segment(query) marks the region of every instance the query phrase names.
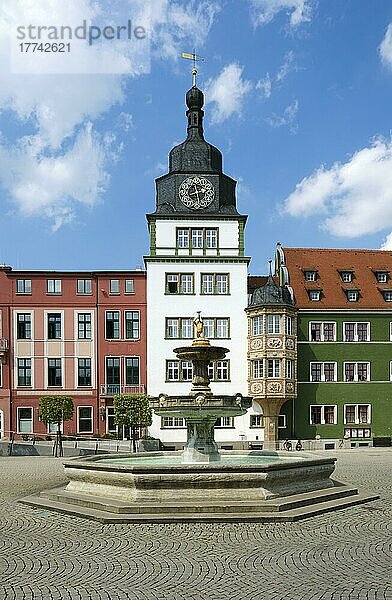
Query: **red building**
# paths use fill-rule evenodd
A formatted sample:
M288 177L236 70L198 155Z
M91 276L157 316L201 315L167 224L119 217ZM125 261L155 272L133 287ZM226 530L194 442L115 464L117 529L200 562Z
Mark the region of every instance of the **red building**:
M0 268L0 434L7 437L12 430L20 434L47 434L47 427L39 419L39 397L46 395L70 395L74 400L75 409L74 420L64 424L64 434L87 434L115 432L113 417L113 396L118 393L144 392L146 388L146 277L145 271L66 272L16 271L4 266Z

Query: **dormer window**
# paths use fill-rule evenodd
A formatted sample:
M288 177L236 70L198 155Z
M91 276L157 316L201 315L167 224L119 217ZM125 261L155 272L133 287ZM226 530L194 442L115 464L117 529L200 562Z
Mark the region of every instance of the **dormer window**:
M349 302L355 302L359 300L359 290L345 290L346 295Z
M313 282L316 281L317 277L317 271L315 270L304 270L304 275L305 281Z
M383 290L384 301L385 300L387 302L392 302L392 290Z
M309 300L312 301L320 301L321 297L321 290L308 290Z
M340 271L340 274L342 282L347 283L348 283L352 282L353 278L353 273L354 272L346 270L348 271Z
M389 273L390 272L382 270L384 271L375 271L375 274L378 282L381 283L387 283L389 277Z

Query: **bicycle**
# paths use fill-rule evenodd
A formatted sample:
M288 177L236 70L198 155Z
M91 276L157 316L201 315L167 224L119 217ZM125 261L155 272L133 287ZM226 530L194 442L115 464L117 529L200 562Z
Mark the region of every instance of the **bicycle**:
M287 451L291 451L292 449L292 442L291 444L290 440L286 440L283 445L283 448Z

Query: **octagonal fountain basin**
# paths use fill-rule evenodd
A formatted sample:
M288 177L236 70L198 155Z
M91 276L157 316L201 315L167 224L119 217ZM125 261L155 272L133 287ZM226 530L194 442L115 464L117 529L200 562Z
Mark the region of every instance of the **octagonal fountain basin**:
M112 457L90 456L70 460L64 463L65 473L70 480L66 488L67 492L117 499L129 502L170 502L221 501L221 502L266 500L278 497L309 492L334 487L334 482L330 477L334 471L336 459L330 457L326 458L302 452L289 454L280 452L256 451L247 452L230 451L222 453L220 461L204 464L187 464L181 462L181 452L171 452L119 454Z

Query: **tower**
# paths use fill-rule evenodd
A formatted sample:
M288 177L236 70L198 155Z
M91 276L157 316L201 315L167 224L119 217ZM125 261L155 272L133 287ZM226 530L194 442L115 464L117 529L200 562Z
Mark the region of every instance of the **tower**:
M246 349L246 319L243 309L247 303L247 267L250 259L244 255L244 229L247 217L238 213L236 206L236 181L223 173L221 152L205 140L203 131L204 95L195 82L186 95L187 136L185 141L173 148L169 155L169 172L156 180L156 211L147 215L150 239L150 253L145 259L147 274L148 331L147 336L148 389L151 395L188 393L192 376L192 365L177 360L173 350L184 340L192 340L195 335L193 322L197 311L201 311L205 336L220 343L231 351L226 359L210 365L211 386L214 393L247 394ZM186 440L185 422L155 417L151 432L169 446ZM240 441L246 433L246 417L217 422L217 441Z

